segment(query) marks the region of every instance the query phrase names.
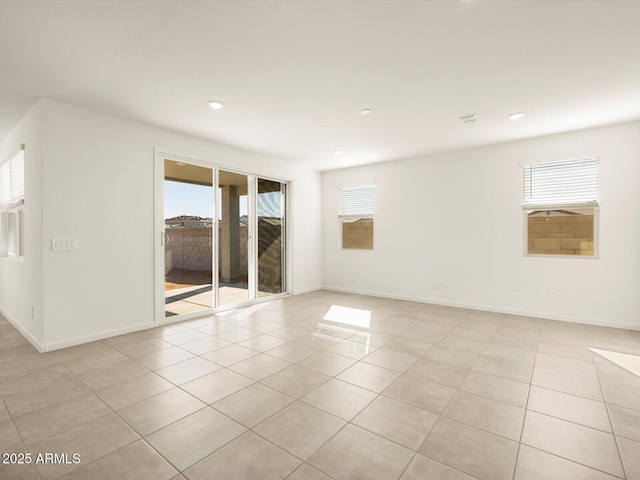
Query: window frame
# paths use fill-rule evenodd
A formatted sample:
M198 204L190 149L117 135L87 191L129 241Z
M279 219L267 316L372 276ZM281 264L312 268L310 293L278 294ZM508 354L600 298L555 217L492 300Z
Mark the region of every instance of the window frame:
M600 191L599 185L600 181L600 156L596 154L584 154L575 156L556 159L549 159L534 161L521 162L520 167L521 180L522 220L522 245L524 257L543 258L575 259L594 260L599 259ZM596 201L572 204L561 203L542 205L525 205L525 168L532 165L557 163L577 161L577 160L595 159L597 167L596 187L597 199ZM547 210L551 211L558 210L567 209L568 207L578 209L593 208L593 255L577 255L541 253L529 253L529 240L528 236L529 226L528 216L531 212L543 210Z
M375 248L375 181L369 181L355 184L342 185L339 189L340 193L338 207L338 222L339 226L338 231L338 242L340 251L359 252L373 252ZM359 220L361 219L371 219L372 223L371 244L371 248L362 248L344 247L344 233L343 229L345 220ZM366 187L371 187L373 194L372 208L371 213L353 214L345 214L343 210L344 198L345 189L362 188Z
M0 258L13 261L24 262L25 238L24 232L25 174L25 165L24 144L19 150L6 158L0 165L0 174L8 175L9 179L7 181L2 175L1 184L6 188L8 185L10 192L6 197L4 192L0 192L0 198L2 198L0 205L0 241L1 247ZM15 184L17 174L20 174L19 183L19 194L17 195L12 192ZM13 167L13 163L19 161L20 168L18 172L14 172ZM13 228L11 228L11 218L15 219Z

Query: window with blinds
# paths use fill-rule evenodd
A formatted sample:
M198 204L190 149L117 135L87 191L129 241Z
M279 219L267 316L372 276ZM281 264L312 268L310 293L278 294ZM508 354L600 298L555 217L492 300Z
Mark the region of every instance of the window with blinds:
M569 207L578 205L583 206L593 207L598 205L598 159L593 157L583 159L525 165L523 169L523 208L528 209L543 208L549 206L556 208L565 206Z
M523 192L522 207L525 213L527 230L526 253L534 255L555 255L595 257L597 249L596 241L597 237L596 225L599 203L599 164L597 156L563 161L528 164L523 166Z
M23 210L24 198L24 149L20 151L5 161L0 167L0 229L2 244L2 256L20 258L24 257L24 214Z
M339 210L339 216L341 228L341 245L343 249L362 249L369 250L373 249L373 229L375 209L375 186L371 184L366 185L343 187L341 191L341 198Z

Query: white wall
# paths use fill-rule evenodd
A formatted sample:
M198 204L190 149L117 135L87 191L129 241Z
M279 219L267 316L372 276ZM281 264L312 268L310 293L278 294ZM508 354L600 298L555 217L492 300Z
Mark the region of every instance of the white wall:
M324 287L482 309L636 329L640 327L640 122L630 123L411 159L323 173L323 197ZM600 157L600 259L523 257L523 215L521 209L521 161L571 158L585 153L597 153ZM337 214L340 186L371 181L376 181L376 205L374 251L340 251ZM437 279L446 281L446 290L432 289L432 282ZM549 299L549 289L558 290L558 300Z
M39 100L12 130L0 145L0 162L4 162L8 157L17 152L21 144L25 144L25 203L23 208L24 218L24 262L19 262L13 259L5 258L0 259L0 310L22 333L29 340L37 346L42 340L42 323L43 315L42 292L43 288L42 271L42 163L41 140L41 104Z
M293 181L293 244L294 292L321 288L321 175L317 172L299 167L295 163L269 158L141 124L49 99L43 99L44 203L45 207L43 227L44 253L44 349L51 349L152 325L154 316L154 146L163 152ZM79 237L81 248L76 252L50 252L50 238L59 237ZM111 234L114 230L131 232L127 238Z

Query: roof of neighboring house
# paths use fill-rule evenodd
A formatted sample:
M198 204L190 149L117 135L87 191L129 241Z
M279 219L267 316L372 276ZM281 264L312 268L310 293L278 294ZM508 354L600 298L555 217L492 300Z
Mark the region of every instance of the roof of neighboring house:
M577 209L575 210L561 209L559 210L541 210L532 212L528 215L531 216L566 216L585 215L590 214L583 210Z

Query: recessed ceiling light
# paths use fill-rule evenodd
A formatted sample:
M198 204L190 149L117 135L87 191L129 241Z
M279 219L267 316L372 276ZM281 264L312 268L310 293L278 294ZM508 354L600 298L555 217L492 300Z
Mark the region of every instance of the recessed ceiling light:
M370 109L364 109L359 112L363 115L370 115L372 112L372 110Z
M180 167L187 165L185 163L179 162L175 162L176 167L177 166L181 166Z
M521 118L527 114L523 112L516 112L511 114L507 117L511 120L517 120Z
M341 155L345 152L342 150L337 150L333 152L335 153L333 154L337 155Z
M223 108L223 104L222 103L218 101L213 100L208 102L209 106L213 109L221 109Z

